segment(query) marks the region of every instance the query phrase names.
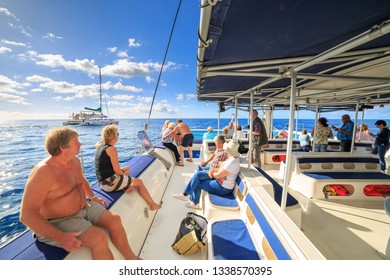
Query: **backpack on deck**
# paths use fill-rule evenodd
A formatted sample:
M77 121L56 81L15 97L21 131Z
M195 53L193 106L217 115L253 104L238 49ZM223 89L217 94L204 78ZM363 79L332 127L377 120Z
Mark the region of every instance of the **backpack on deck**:
M208 221L205 218L190 211L182 221L181 221L179 229L174 242L171 246L179 255L186 255L193 254L197 253L200 249L204 247L206 243L206 234Z

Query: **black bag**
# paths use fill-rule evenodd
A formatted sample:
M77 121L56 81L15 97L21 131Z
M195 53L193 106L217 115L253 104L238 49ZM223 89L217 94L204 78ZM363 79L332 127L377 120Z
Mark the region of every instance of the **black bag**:
M189 212L185 218L181 221L178 233L174 242L171 246L179 255L185 255L194 254L198 252L201 248L205 246L206 242L207 220L203 217L192 212Z
M238 152L241 154L243 154L247 153L249 149L245 147L241 140L237 140L239 144Z

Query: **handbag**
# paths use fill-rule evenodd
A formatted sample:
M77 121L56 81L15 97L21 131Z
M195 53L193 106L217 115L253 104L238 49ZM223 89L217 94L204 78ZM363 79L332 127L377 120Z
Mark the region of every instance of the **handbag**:
M175 240L171 246L179 255L188 255L197 253L198 251L206 245L206 234L208 221L205 218L192 212L188 212L186 216L181 222Z

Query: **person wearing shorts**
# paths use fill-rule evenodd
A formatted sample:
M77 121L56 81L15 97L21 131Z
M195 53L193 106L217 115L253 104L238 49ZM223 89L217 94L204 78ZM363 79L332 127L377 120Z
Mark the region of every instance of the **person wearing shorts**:
M121 167L118 158L118 153L115 146L118 140L119 134L116 125L109 125L104 127L101 134L103 140L97 144L97 148L95 156L95 170L97 179L101 188L105 191L110 192L122 190L126 192L131 192L135 187L141 196L149 206L152 211L157 210L161 208L161 204L157 204L152 198L149 192L141 179L129 177L130 169L128 166Z
M169 137L173 136L175 137L179 132L180 134L180 140L179 138L180 143L179 147L180 157L180 162L179 166L184 166L184 150L187 149L189 156L190 157L186 160L189 162L193 162L193 157L192 148L194 137L188 125L184 123L181 119L177 119L176 122L176 127L168 134L164 137Z
M92 226L98 225L98 222L103 213L107 211L102 205L102 204L92 200L88 199L85 207L79 211L75 214L67 217L48 219L48 222L57 228L65 232L82 232L79 234L79 238L82 238L89 228ZM35 235L39 241L58 247L62 247L58 243L44 236L37 234Z
M125 259L140 259L131 249L119 215L105 209L108 204L103 198L96 197L83 173L80 161L77 155L80 151L81 144L78 139L78 132L67 127L60 127L52 130L46 135L45 147L50 155L35 165L29 176L23 194L20 213L20 221L30 229L43 242L60 247L69 252L77 251L81 247L86 247L91 250L92 258L104 260L115 258L109 246L109 239Z

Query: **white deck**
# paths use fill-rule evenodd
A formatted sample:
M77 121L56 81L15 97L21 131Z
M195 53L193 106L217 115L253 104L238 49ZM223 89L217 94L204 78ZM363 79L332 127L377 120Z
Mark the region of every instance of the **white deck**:
M196 212L196 210L187 208L184 201L178 200L172 197L172 193L178 193L183 192L184 188L196 171L197 165L200 161L199 159L195 159L192 163L186 161L184 167L180 167L176 166L174 170L166 190L163 197L163 206L156 215L154 222L143 247L140 254L140 257L147 260L197 260L202 259L200 252L194 255L182 256L176 253L171 247L171 246L175 239L181 220L185 217L188 212Z

